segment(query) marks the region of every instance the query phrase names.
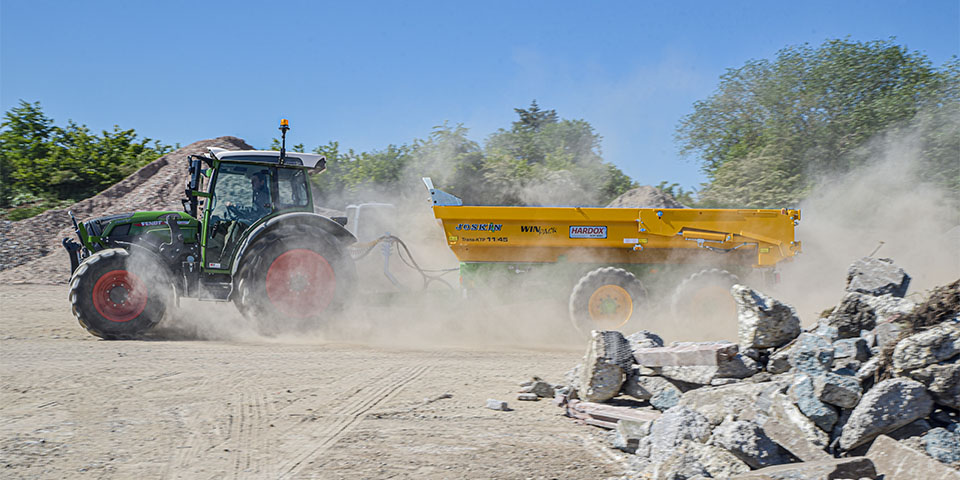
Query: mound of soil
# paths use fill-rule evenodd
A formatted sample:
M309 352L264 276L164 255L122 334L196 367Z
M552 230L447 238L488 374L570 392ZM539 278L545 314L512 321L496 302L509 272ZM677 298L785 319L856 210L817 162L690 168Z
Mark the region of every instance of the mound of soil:
M75 236L68 212L72 212L78 220L124 212L150 210L182 210L181 200L187 177L187 156L206 152L208 147L218 147L233 150L253 149L244 140L230 135L213 139L198 141L163 156L138 170L128 177L93 197L81 201L64 209L50 210L34 217L15 222L7 221L0 222L0 283L66 283L69 279L69 258L61 245L61 238Z
M640 186L624 193L608 204L607 207L615 207L638 208L650 207L673 208L688 208L675 200L672 196L653 186Z

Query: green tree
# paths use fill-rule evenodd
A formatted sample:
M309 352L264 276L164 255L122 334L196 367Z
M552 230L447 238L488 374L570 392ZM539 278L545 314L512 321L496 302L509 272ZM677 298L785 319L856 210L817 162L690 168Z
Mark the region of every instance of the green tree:
M697 156L710 181L700 193L700 202L707 205L774 206L796 203L807 194L818 177L847 172L870 161L878 153L869 141L883 132L921 127L926 176L957 190L960 150L956 124L960 80L956 58L937 69L925 56L889 41L856 42L848 40L830 40L818 47L805 45L783 48L773 60L753 60L722 75L716 94L694 104L694 111L683 119L676 130L682 153Z

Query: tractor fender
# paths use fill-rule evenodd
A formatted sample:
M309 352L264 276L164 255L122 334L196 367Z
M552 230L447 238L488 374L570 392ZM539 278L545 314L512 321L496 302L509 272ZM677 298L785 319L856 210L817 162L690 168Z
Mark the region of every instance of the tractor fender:
M301 212L291 212L274 217L254 228L238 248L232 268L231 275L235 276L242 259L250 245L266 233L285 225L300 224L312 225L330 234L344 246L356 243L356 237L343 226L330 218L315 213Z

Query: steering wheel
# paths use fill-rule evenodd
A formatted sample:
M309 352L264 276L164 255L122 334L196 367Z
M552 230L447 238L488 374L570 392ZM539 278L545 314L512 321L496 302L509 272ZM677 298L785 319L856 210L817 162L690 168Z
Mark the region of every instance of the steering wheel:
M230 218L234 221L239 220L242 216L241 210L238 206L234 205L225 205L226 212Z

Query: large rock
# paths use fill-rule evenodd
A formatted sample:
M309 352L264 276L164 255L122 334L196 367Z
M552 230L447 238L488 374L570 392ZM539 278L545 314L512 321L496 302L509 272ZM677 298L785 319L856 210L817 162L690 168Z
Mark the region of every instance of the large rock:
M872 461L864 457L841 458L774 466L752 471L746 474L730 477L730 480L822 480L845 479L872 479L877 478L877 472Z
M706 385L712 384L715 379L741 379L749 377L759 372L759 365L751 358L738 354L716 366L666 366L661 368L660 374L670 379L691 384Z
M879 475L883 475L883 480L960 480L960 472L931 458L923 453L884 435L880 435L873 443L866 455L874 464Z
M793 307L782 303L757 291L742 285L734 285L730 290L737 304L738 320L738 337L742 348L755 348L759 349L777 347L787 344L800 333L800 321Z
M960 323L952 321L942 323L928 330L914 334L902 340L897 344L893 354L893 362L894 368L899 374L949 360L960 355Z
M789 351L789 361L791 365L799 371L814 376L820 375L830 371L834 358L834 351L831 343L819 336L806 333L799 335L796 341Z
M639 400L645 400L659 410L664 411L676 405L680 399L683 391L680 387L665 378L658 376L649 376L638 373L639 369L635 366L631 373L627 378L622 387L622 392Z
M933 408L933 401L921 383L909 379L897 378L886 380L877 384L863 396L860 402L852 412L842 431L839 443L840 448L846 451L868 442L879 435L893 431L918 419L928 416Z
M639 445L640 440L649 435L652 421L644 421L628 419L619 419L614 432L613 444L615 448L631 453L635 452Z
M757 414L755 405L758 398L771 388L768 384L742 383L729 385L710 388L700 388L685 392L680 400L679 405L692 409L704 415L712 425L718 425L728 416L739 420L743 414L752 418Z
M960 364L955 359L948 363L931 365L907 373L909 377L922 383L933 397L936 403L960 410Z
M910 276L906 274L904 270L896 266L891 259L864 257L851 264L848 270L846 290L850 292L857 292L875 296L879 296L889 294L895 297L901 297L905 295L910 282Z
M752 468L760 468L790 462L790 457L777 444L766 435L759 425L748 421L725 421L714 430L710 438L709 443L727 450Z
M797 376L790 388L789 395L802 413L812 421L818 427L825 432L830 432L837 421L839 416L836 408L823 402L816 393L813 380L809 375L802 374Z
M580 370L579 386L578 395L580 399L591 402L603 402L616 396L619 392L624 380L625 371L630 368L632 361L632 354L629 344L620 332L612 331L593 331L590 343Z
M858 380L852 376L839 375L835 373L829 372L824 374L815 376L813 378L814 391L820 400L826 403L840 407L849 409L855 407L859 401L862 393L862 389Z
M751 471L750 467L729 452L719 447L697 443L689 440L684 440L680 446L664 461L654 466L653 475L654 480L669 480L690 479L699 477L714 478L726 478Z
M643 451L638 447L638 456L646 453L646 457L654 464L666 460L684 440L691 440L702 444L710 437L710 425L706 417L688 408L681 406L676 406L664 412L662 416L653 422L650 428L650 434L644 438L644 443L649 445L649 453Z
M810 461L830 458L826 451L829 441L829 436L821 430L782 394L775 394L769 407L765 409L764 414L758 417L757 422L763 429L767 436L794 456L804 461Z
M960 462L960 434L949 431L943 428L938 428L930 430L923 438L924 447L928 455L943 463L951 464Z
M833 342L834 352L835 359L852 359L860 362L864 362L870 358L870 351L867 342L863 337L859 337L841 339Z

